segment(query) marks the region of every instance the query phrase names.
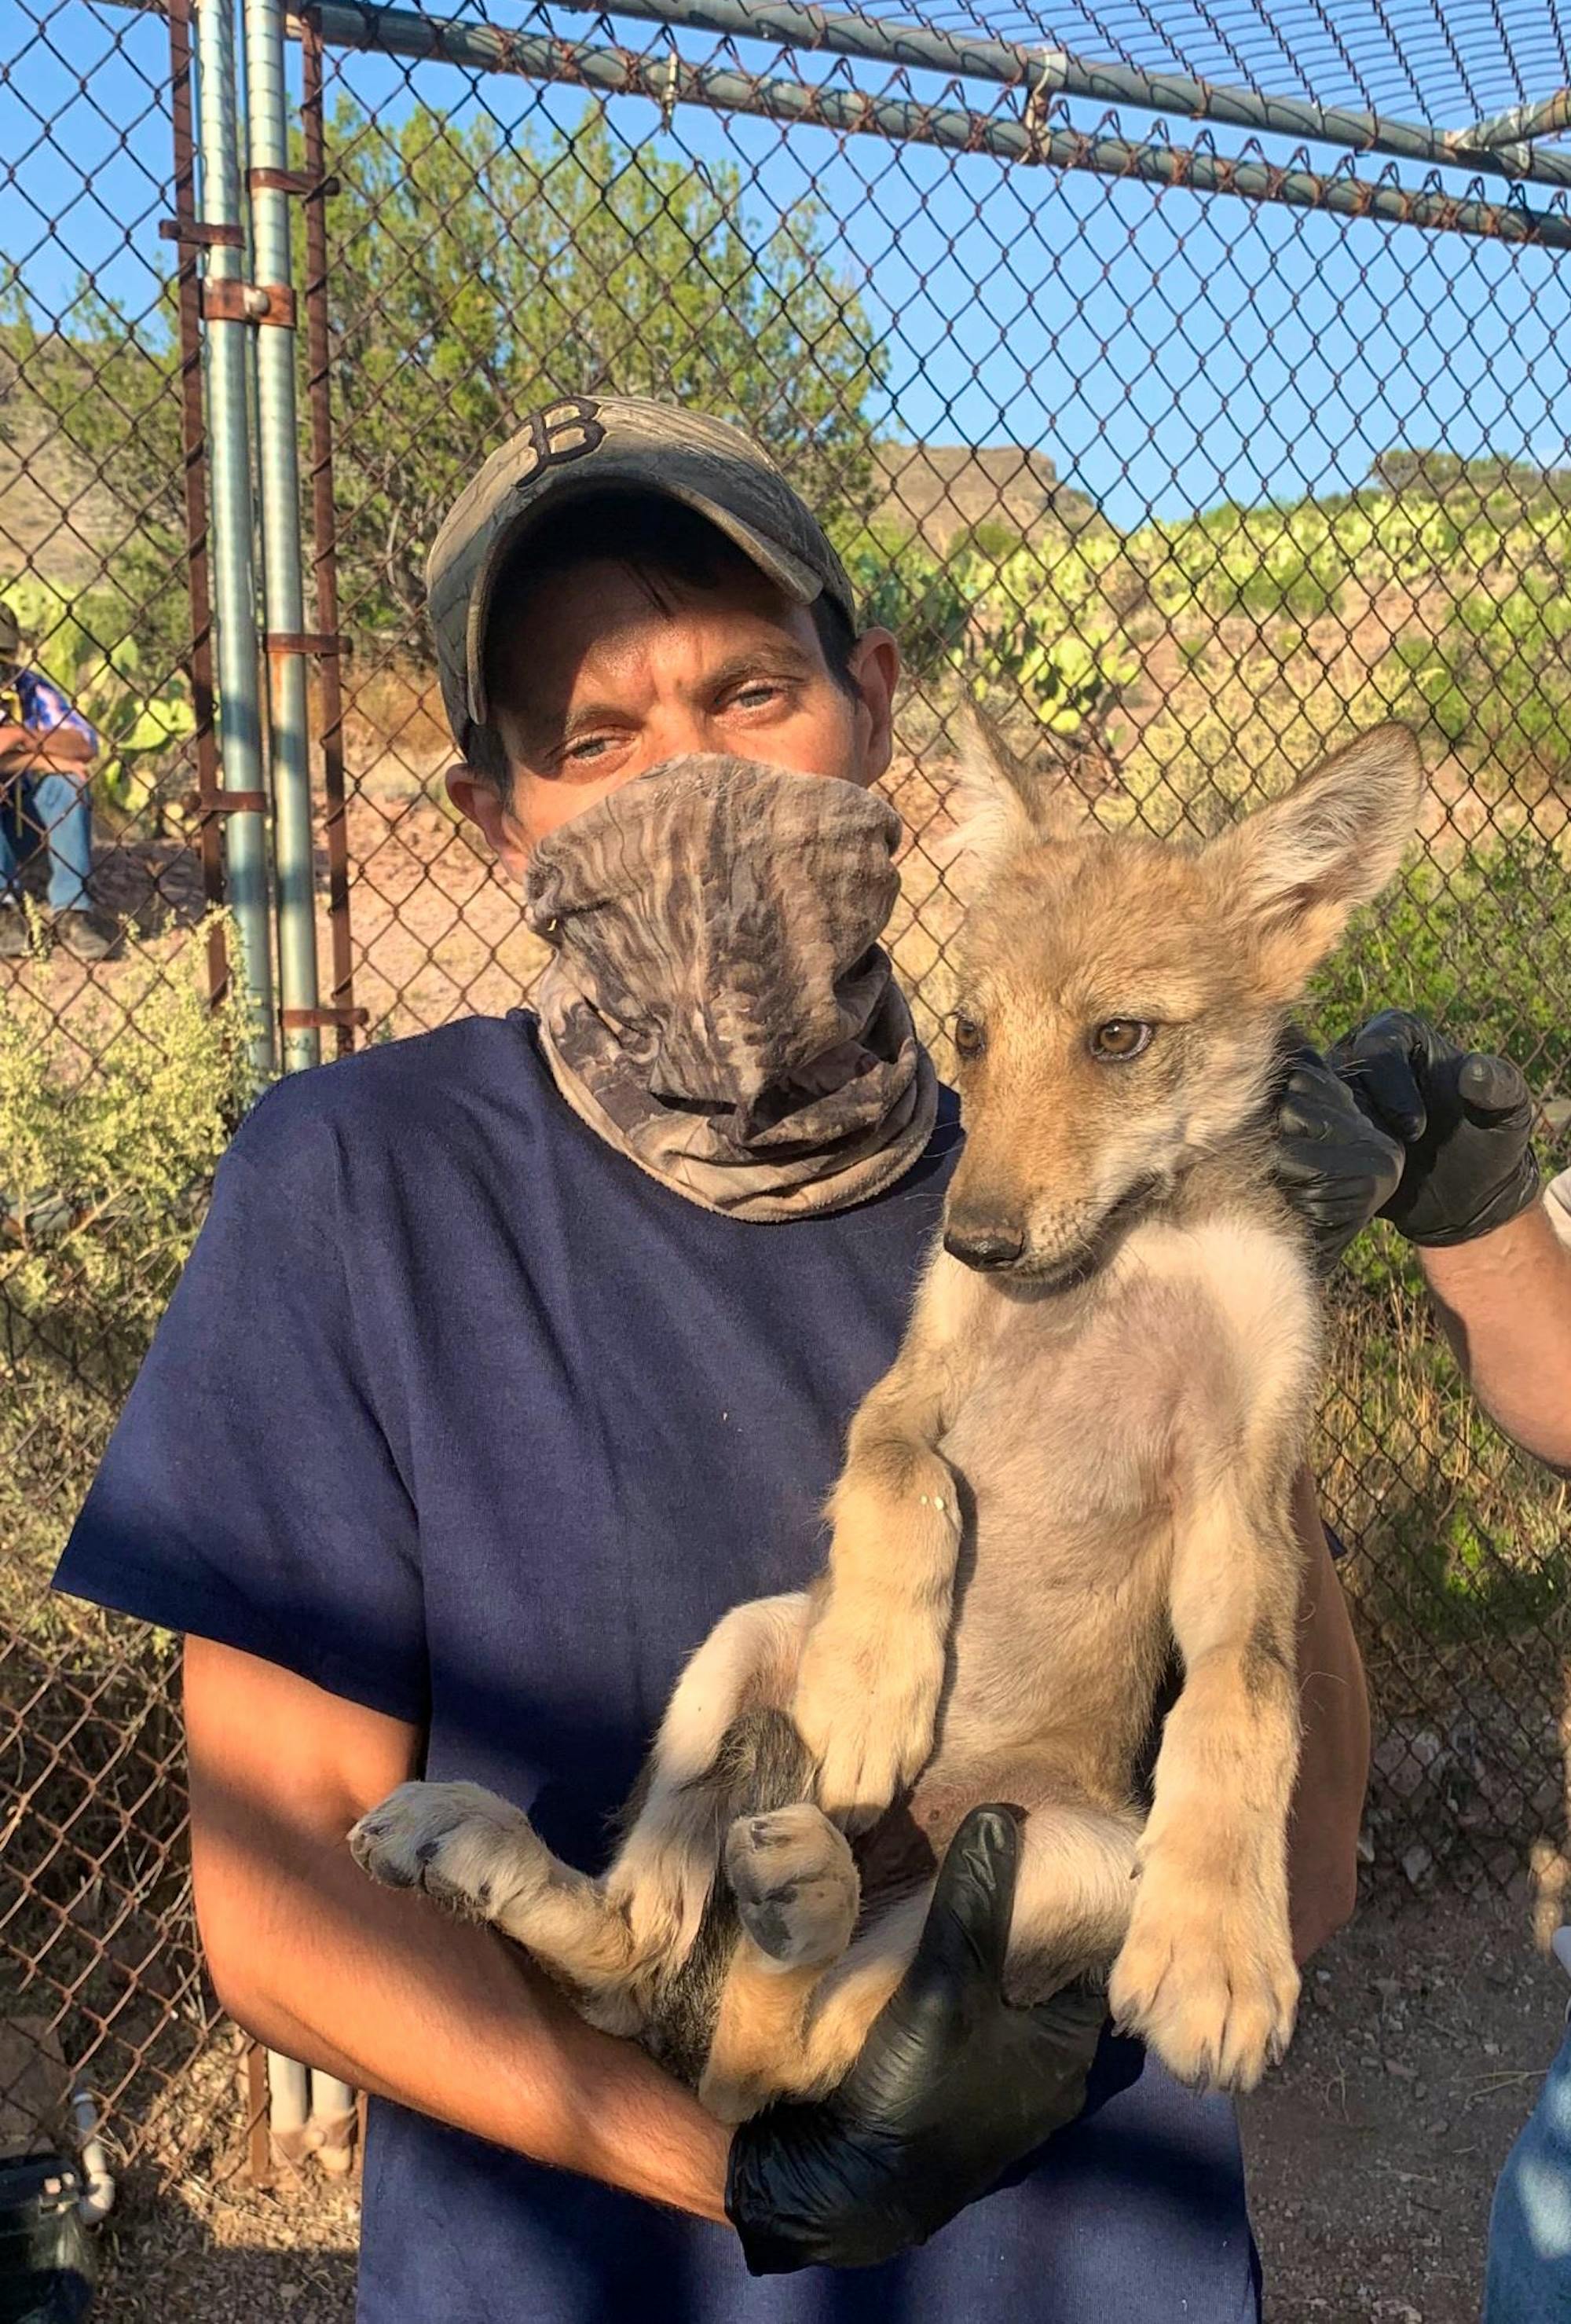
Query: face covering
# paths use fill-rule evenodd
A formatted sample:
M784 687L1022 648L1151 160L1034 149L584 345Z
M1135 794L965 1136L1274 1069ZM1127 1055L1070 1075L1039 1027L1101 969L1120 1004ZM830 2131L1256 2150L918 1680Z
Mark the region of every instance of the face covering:
M747 1220L774 1221L849 1207L892 1185L925 1148L936 1117L937 1080L878 939L899 891L894 860L901 823L888 804L845 782L706 755L670 761L614 791L538 844L526 876L525 917L553 950L536 991L542 1044L559 1092L583 1120L652 1176L702 1206Z

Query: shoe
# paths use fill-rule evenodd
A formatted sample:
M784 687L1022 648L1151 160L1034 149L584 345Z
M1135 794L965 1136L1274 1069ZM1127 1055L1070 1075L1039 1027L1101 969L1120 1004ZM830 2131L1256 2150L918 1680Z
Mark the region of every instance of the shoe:
M32 949L30 930L25 914L14 905L0 907L0 959L21 959L28 956Z
M94 908L73 908L55 914L50 924L58 941L78 960L92 962L106 960L116 947L121 936L120 926L107 915Z

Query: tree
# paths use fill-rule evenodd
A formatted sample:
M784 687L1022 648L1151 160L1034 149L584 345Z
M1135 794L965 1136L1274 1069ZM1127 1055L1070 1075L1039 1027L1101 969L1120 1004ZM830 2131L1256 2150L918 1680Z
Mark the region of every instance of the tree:
M745 212L736 169L663 158L617 139L597 110L570 134L504 135L488 115L468 125L422 105L387 124L344 100L330 121L328 165L342 189L328 208L330 349L343 620L423 655L423 565L437 523L479 462L533 408L557 393L654 392L744 422L788 467L795 484L827 519L859 514L874 497L868 404L884 363L855 292L827 263L822 210L806 201L764 225ZM38 332L13 289L0 319L0 354L10 357L0 420L21 437L41 423L115 508L101 552L142 651L161 669L178 654L185 625L180 410L172 295L139 320L84 288L66 331ZM307 473L304 328L299 332L302 474ZM303 226L297 225L295 281L305 281Z
M855 293L825 263L820 209L804 202L765 229L743 212L737 171L659 158L618 141L597 112L569 134L504 137L488 117L467 126L423 106L390 126L344 103L332 118L330 165L342 188L330 210L332 350L338 495L347 615L353 624L418 632L425 558L438 521L482 455L551 395L602 392L657 393L745 423L787 466L798 489L828 517L865 507L872 493L871 430L865 409L883 366Z

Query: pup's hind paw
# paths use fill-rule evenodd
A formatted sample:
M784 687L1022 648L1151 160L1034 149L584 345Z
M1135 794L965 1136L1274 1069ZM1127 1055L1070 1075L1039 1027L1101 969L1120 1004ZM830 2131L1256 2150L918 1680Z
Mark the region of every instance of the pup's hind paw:
M542 1886L548 1877L552 1858L520 1809L480 1786L466 1782L425 1783L415 1781L401 1785L354 1826L347 1838L355 1860L373 1880L391 1887L418 1888L454 1911L488 1922L502 1922L526 1892Z
M725 1844L725 1868L746 1932L770 1964L783 1970L822 1967L838 1959L851 1940L859 1910L859 1878L845 1838L816 1806L803 1803L771 1812L740 1816L730 1826Z
M1153 1860L1142 1877L1140 1898L1109 1983L1109 2008L1118 2026L1144 2039L1173 2073L1191 2083L1247 2091L1283 2055L1291 2036L1300 1987L1284 1914L1275 1916L1241 1901L1236 1895L1180 1889L1175 1880L1163 1880Z

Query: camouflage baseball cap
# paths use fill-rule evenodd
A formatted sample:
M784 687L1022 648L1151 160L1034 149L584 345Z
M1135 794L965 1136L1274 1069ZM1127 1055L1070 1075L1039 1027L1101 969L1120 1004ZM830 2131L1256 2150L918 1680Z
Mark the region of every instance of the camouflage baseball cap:
M471 726L488 724L482 655L492 595L502 564L545 513L558 511L567 500L611 491L645 491L677 500L708 520L792 599L805 605L826 594L855 625L854 598L847 573L820 525L760 447L738 428L650 400L610 396L564 398L537 411L511 438L492 454L446 518L431 550L427 570L427 611L435 638L445 709L458 747L466 749Z

